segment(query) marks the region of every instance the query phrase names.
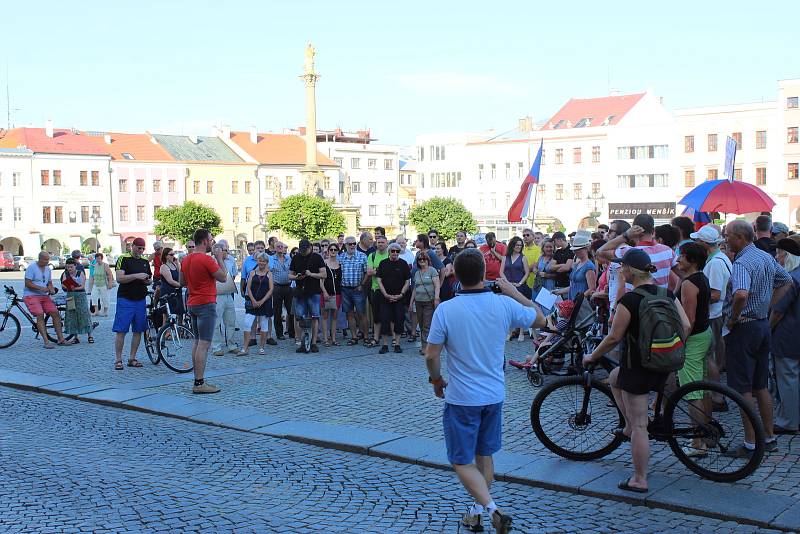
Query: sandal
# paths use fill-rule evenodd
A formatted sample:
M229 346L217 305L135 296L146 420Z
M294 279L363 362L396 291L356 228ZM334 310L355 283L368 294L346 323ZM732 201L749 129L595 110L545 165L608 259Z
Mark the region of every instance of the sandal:
M249 354L249 353L247 350L241 349L235 352L236 357L237 356L245 356Z
M351 338L351 339L347 341L347 346L353 346L358 345L358 340L354 338Z
M371 340L365 340L364 342L364 346L367 348L373 348L377 346L379 344L373 339L369 339Z
M122 361L117 361L119 362L115 362L114 369L117 370L123 370L124 368Z
M127 363L128 367L140 368L144 366L138 360L134 358L135 359L129 359Z
M649 489L636 487L630 485L630 479L622 481L618 482L618 488L622 490L645 494L649 492Z
M325 340L323 344L326 347L330 347L331 345L330 341L326 340Z
M340 343L338 341L334 341L330 344L332 344L332 346L340 346Z
M87 341L89 344L93 344L95 342L93 337L92 336L88 336Z

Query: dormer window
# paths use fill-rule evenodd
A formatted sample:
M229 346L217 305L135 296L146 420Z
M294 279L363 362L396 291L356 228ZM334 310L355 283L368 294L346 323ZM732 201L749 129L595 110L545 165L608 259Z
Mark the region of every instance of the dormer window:
M582 118L575 124L575 128L579 128L586 127L590 126L592 118L590 117L586 117L588 118Z
M135 159L132 154L131 154L127 152L123 152L122 155L124 159L129 160L133 160Z

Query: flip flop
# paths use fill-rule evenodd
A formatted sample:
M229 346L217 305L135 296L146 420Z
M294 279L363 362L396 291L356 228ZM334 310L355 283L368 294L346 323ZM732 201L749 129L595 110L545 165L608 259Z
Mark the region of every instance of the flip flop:
M93 337L91 336L89 336L87 340L87 341L89 344L93 344L95 342Z
M644 494L648 493L649 489L634 487L629 484L630 479L618 482L618 488L622 490L627 491Z
M617 428L612 431L613 435L621 437L622 441L625 442L630 442L631 438L628 436L624 434L624 429L622 428Z
M140 368L144 366L139 361L135 359L132 359L127 362L128 367Z
M123 364L120 360L120 362L115 362L114 370L123 370L124 368Z

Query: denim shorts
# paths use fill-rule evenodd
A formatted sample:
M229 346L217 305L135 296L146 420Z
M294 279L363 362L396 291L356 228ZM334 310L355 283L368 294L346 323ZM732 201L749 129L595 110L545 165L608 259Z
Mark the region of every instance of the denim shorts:
M341 290L342 300L341 311L347 313L355 310L357 313L364 314L366 310L366 299L364 291L361 287L342 287Z
M748 393L767 388L769 371L769 360L771 333L768 320L762 319L736 324L729 334L725 337L727 377L728 386L740 393Z
M292 307L295 317L299 319L304 318L320 318L320 308L321 294L316 294L305 297L294 297Z
M475 455L490 456L501 450L502 416L502 410L503 402L494 404L481 406L463 406L446 403L443 415L443 422L448 461L455 465L467 465L473 463Z
M192 322L193 329L198 340L207 341L212 341L216 323L216 303L211 303L195 306L189 306L188 309Z

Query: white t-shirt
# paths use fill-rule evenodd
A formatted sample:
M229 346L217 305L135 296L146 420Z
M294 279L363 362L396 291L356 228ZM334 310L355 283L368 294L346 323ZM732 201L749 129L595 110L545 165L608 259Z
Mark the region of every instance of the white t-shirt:
M609 263L608 266L607 278L608 284L608 294L610 310L615 310L617 299L617 293L619 289L619 282L620 264L614 263Z
M715 319L722 315L723 306L726 296L728 283L732 270L732 265L727 255L718 251L715 255L708 259L703 271L708 279L710 288L716 290L720 291L720 301L710 304L709 309L709 319Z
M434 344L443 344L447 354L448 385L445 390L446 403L465 406L482 406L504 402L505 388L503 367L504 361L505 337L510 329L531 327L536 318L536 309L525 307L508 297L495 294L488 290L462 293L450 300L442 303L435 310L427 342Z
M32 263L25 269L25 280L31 280L36 286L47 287L51 280L51 269L50 265L47 265L43 268L39 267L38 263ZM50 294L47 290L41 291L29 289L26 285L23 292L23 297L30 296L46 296Z

